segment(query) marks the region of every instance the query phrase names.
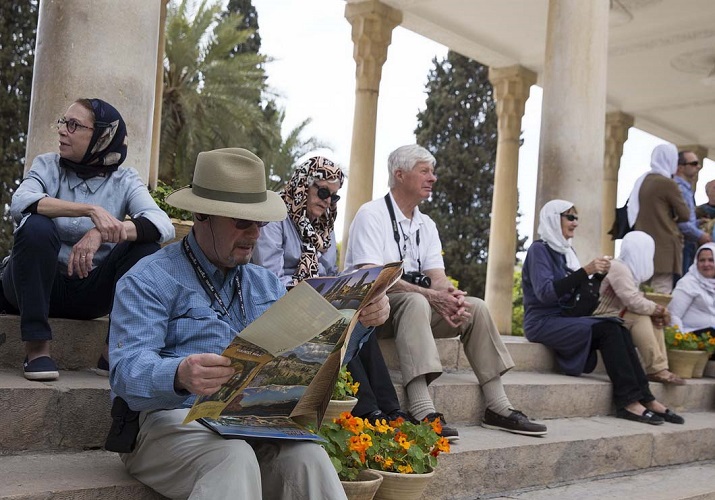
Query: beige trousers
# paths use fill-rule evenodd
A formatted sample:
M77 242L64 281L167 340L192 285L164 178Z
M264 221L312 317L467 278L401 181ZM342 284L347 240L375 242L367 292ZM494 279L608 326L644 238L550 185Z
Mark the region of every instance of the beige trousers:
M135 450L131 453L120 455L129 473L161 494L172 499L213 500L236 499L345 499L345 493L327 454L318 444L295 441L277 441L257 440L250 443L239 439L225 439L196 422L182 424L188 409L142 412L140 416L141 425Z
M628 328L631 333L632 339L639 352L646 374L652 374L668 368L668 364L663 330L654 326L649 316L626 312L624 316L624 325Z
M434 339L460 336L468 360L481 385L503 374L515 365L505 346L484 302L480 299L472 297L465 297L466 308L473 316L458 328L453 328L431 307L426 299L418 293L389 293L391 311L390 318L379 331L381 337L394 336L404 384L405 386L416 377L425 375L428 384L443 373L442 366Z
M655 292L665 294L671 294L673 290L673 273L655 273L649 282Z

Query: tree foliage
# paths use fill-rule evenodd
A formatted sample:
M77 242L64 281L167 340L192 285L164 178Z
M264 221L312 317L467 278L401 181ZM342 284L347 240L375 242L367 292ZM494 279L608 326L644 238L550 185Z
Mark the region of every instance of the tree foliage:
M4 0L0 5L0 174L0 206L7 207L22 175L25 162L25 156L35 44L38 4L37 0ZM0 255L5 255L12 246L13 223L7 211L3 210L0 220Z
M251 53L256 54L260 52L261 44L261 39L259 31L258 14L251 0L229 0L226 9L226 14L236 13L242 15L242 20L238 28L250 31L250 34L246 40L234 47L232 54Z
M183 0L178 4L170 3L168 7L166 29L166 52L164 64L164 82L159 177L169 185L186 184L191 180L197 155L200 151L240 145L261 154L281 133L266 119L261 105L263 93L266 89L266 76L263 67L266 57L254 52L233 53L235 48L246 42L254 32L241 28L244 16L234 13L222 13L221 2L204 0L193 9L195 3L190 0Z
M433 60L435 65L428 75L426 109L418 113L417 142L428 149L437 159L436 174L439 180L435 183L431 201L420 208L435 220L442 240L446 268L450 276L458 280L463 289L476 296L484 296L497 140L497 119L493 89L488 79L488 67L450 50L444 61Z

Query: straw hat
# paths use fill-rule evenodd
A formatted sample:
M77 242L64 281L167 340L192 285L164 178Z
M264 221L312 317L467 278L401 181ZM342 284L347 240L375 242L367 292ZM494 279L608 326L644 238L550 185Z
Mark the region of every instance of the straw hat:
M166 198L167 204L196 213L260 221L280 221L286 218L286 205L276 192L266 190L265 171L263 161L249 150L238 148L227 148L198 153L192 185L176 191Z

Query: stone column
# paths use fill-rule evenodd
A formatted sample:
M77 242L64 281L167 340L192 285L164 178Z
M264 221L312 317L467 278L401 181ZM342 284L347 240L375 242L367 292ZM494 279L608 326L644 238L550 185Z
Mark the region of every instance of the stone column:
M392 31L402 20L402 13L375 0L370 0L363 2L346 4L345 16L352 26L352 38L354 45L353 55L356 62L356 91L349 171L349 177L343 239L341 249L341 262L343 262L349 234L349 227L359 207L372 198L377 110L379 89L382 67L387 57L387 50L390 43Z
M154 103L151 144L149 174L148 183L151 189L155 188L158 180L160 146L161 132L161 123L163 99L163 65L165 53L165 30L168 0L159 0L161 3L161 9L159 23L159 39L157 45L157 54L155 80Z
M617 201L618 173L624 144L628 137L628 132L634 121L634 117L619 111L615 111L606 114L605 141L603 191L603 205L602 231L603 237L601 251L604 255L614 256L615 243L608 234L614 220Z
M53 125L75 99L82 97L96 97L107 101L118 109L127 123L129 144L128 155L124 165L135 167L146 182L148 178L150 161L152 127L155 93L155 78L161 0L126 0L120 1L100 0L93 2L82 0L42 0L40 4L30 110L26 169L38 154L57 151L57 132Z
M516 238L518 159L521 122L524 112L525 103L529 96L530 86L536 83L536 74L520 65L503 68L489 68L489 79L494 88L498 121L498 137L492 206L491 228L490 232L485 301L500 333L511 334L512 305L512 284L515 264Z
M581 215L574 246L581 262L585 264L600 253L602 236L602 195L606 93L607 52L609 0L549 0L546 47L543 77L544 90L543 97L538 179L537 183L535 228L538 227L538 214L544 204L552 199L559 198L574 202Z

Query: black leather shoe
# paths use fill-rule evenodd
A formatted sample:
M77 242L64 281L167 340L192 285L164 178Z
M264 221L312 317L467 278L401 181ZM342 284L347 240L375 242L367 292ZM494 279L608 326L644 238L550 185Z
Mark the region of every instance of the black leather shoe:
M662 418L667 422L675 424L684 424L685 421L684 418L669 409L665 409L667 410L663 413L654 411L653 413L658 416Z
M378 420L382 420L384 419L387 423L391 420L389 416L379 410L376 410L368 414L361 416L362 419L367 420L372 424L375 424Z
M663 417L648 409L644 410L642 414L636 414L631 412L624 408L619 408L621 409L617 409L616 415L618 419L619 418L654 425L661 425L666 421Z
M413 418L409 413L405 412L400 409L397 409L387 414L389 419L389 421L393 421L399 419L397 418L401 418L404 420L413 424L417 424L420 422Z
M534 436L542 436L548 433L545 425L536 423L532 421L523 413L517 410L510 409L510 415L505 417L487 408L482 422L482 426L489 429L502 430L513 433Z
M445 438L450 442L459 439L459 434L456 428L451 427L447 425L442 413L434 412L429 414L422 419L422 421L432 422L433 421L439 419L442 427L442 431L439 435Z

